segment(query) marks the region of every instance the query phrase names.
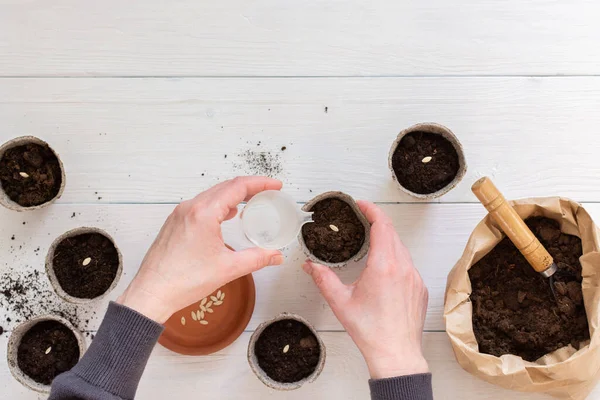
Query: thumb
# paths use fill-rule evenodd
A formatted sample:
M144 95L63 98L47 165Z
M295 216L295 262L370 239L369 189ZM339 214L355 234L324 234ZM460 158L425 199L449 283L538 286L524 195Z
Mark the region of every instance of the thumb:
M235 274L240 277L259 270L267 266L274 265L280 265L284 263L284 258L281 252L277 250L268 250L255 247L241 251L233 252L232 268Z
M339 278L329 267L307 260L303 266L304 271L311 276L325 299L333 309L339 304L345 301L348 297L350 293L350 289L341 282Z

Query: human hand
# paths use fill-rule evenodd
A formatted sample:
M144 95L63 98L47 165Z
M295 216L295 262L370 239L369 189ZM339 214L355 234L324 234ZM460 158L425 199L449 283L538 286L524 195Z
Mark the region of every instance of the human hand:
M307 260L303 267L306 272L311 275L326 300L361 352L367 363L371 378L376 379L429 372L428 365L422 354L422 335L428 300L428 291L413 264L408 250L403 244L394 229L392 222L379 207L369 202L359 201L358 205L371 225L371 242L367 265L357 281L350 285L344 285L330 268Z
M279 251L254 248L238 252L228 249L223 240L221 229L221 223L236 216L238 204L265 190L279 190L283 186L279 180L263 177L238 177L215 186L192 199L179 204L168 218L146 255L136 276L117 302L135 310L160 323L164 323L173 313L208 295L215 290L227 283L269 265L278 265L284 263L283 255Z

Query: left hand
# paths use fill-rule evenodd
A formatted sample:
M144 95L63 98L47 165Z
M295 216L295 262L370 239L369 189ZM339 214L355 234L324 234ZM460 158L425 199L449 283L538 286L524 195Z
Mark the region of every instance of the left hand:
M214 186L193 199L180 203L168 218L145 257L137 274L127 289L119 298L117 302L135 310L160 323L164 323L173 313L208 295L220 287L231 281L269 265L278 265L284 263L283 255L279 251L253 248L238 252L232 251L225 246L221 230L221 223L236 216L238 204L265 190L281 190L282 184L279 180L263 177L239 177Z

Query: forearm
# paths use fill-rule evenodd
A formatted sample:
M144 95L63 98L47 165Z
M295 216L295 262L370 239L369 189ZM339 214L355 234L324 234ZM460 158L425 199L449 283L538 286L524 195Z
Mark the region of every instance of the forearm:
M151 353L163 329L161 325L124 306L111 302L96 337L86 353L76 366L70 371L60 375L53 381L51 394L49 400L75 399L90 400L113 400L134 399L138 384Z
M372 400L433 400L432 383L432 378L430 373L420 374L410 375L381 379L373 379L369 381Z

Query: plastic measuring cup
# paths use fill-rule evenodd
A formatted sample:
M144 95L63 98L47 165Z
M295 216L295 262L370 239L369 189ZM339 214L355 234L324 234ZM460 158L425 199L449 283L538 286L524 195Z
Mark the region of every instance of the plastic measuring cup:
M259 247L267 249L280 249L290 244L298 235L303 225L308 222L312 222L312 213L302 211L291 196L280 191L274 190L264 191L254 196L246 205L241 214L242 227L245 235L252 243Z

